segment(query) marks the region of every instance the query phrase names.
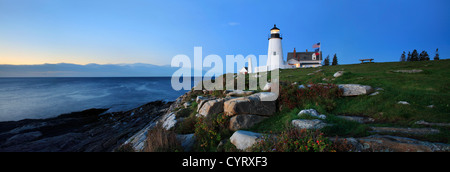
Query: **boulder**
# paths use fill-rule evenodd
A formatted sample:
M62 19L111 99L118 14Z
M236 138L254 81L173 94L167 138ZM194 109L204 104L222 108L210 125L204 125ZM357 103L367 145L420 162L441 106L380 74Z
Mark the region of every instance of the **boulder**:
M230 123L229 128L234 131L242 129L247 129L253 126L258 123L267 118L267 117L256 115L236 115L238 116L234 116L230 119Z
M260 92L262 93L257 93L250 96L236 98L225 101L224 106L224 113L228 116L234 116L240 114L260 115L265 116L270 116L274 114L276 110L276 106L275 101L262 101L265 100L269 100L275 96L277 95L275 93L267 92Z
M232 136L230 138L230 142L234 145L235 145L237 149L245 151L246 150L255 144L262 136L262 134L258 133L251 132L249 131L239 130L235 132L234 132Z
M343 96L351 96L366 95L372 93L374 90L371 86L355 84L339 84L338 86L342 91L343 89Z
M300 116L304 114L312 116L317 118L326 119L326 116L322 114L320 114L314 109L303 109L305 110L301 110L298 114L298 116Z
M408 102L404 101L400 101L396 104L410 105Z
M198 111L198 112L200 115L205 117L209 115L214 114L222 113L224 109L224 103L225 99L221 98L220 99L210 100L207 101L203 104L202 105Z
M196 101L199 105L200 103L201 102L206 100L210 100L209 99L208 97L198 96L197 95Z
M339 71L335 73L334 73L333 77L337 78L338 77L342 76L344 73L344 71Z
M272 83L266 83L262 90L265 91L269 91L270 90L272 85L270 84Z
M301 129L320 129L326 126L328 126L328 124L327 124L322 121L318 119L309 120L303 119L295 119L297 120L292 120L292 122L291 122L294 127Z
M370 96L374 96L379 94L381 92L376 91L378 92L375 92L371 94L368 95Z
M191 106L191 102L186 102L182 105L186 108L189 108L187 107Z

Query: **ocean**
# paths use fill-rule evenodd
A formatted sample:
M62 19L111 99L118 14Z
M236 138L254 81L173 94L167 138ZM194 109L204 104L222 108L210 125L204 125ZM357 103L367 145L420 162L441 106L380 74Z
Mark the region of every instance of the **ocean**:
M37 119L55 117L61 114L75 112L93 108L109 108L108 112L123 111L132 109L156 100L172 101L188 91L184 90L176 91L171 88L171 77L101 77L83 78L71 77L63 78L59 77L51 78L0 78L0 121L15 121L25 119Z

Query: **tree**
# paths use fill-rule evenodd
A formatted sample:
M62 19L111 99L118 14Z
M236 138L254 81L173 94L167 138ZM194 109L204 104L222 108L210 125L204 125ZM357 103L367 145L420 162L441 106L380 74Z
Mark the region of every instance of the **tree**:
M411 56L411 52L409 50L408 54L407 59L408 62L412 61Z
M405 62L406 61L405 52L404 50L402 56L401 54L400 62Z
M429 61L430 59L428 53L426 51L422 51L421 55L422 53L422 60L420 61Z
M436 54L434 58L434 60L439 60L439 56L438 47L436 50Z
M419 60L417 61L425 61L424 52L425 51L422 51L419 56Z
M334 53L333 62L332 60L332 65L338 65L337 55L335 54Z
M324 60L324 66L329 66L330 64L329 54Z
M411 61L419 61L419 55L416 49L414 49L411 55Z

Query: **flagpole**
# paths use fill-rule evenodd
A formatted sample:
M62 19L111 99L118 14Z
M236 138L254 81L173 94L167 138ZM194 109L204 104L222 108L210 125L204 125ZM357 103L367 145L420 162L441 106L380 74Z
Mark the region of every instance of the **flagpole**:
M319 42L319 58L320 62L322 59L321 56L322 58L321 54L322 56L321 51L321 45L322 45L320 41Z

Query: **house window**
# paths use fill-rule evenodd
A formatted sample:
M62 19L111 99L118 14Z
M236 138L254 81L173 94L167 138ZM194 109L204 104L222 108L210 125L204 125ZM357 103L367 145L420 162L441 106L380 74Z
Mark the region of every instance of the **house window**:
M276 54L276 52L273 52L274 57Z

